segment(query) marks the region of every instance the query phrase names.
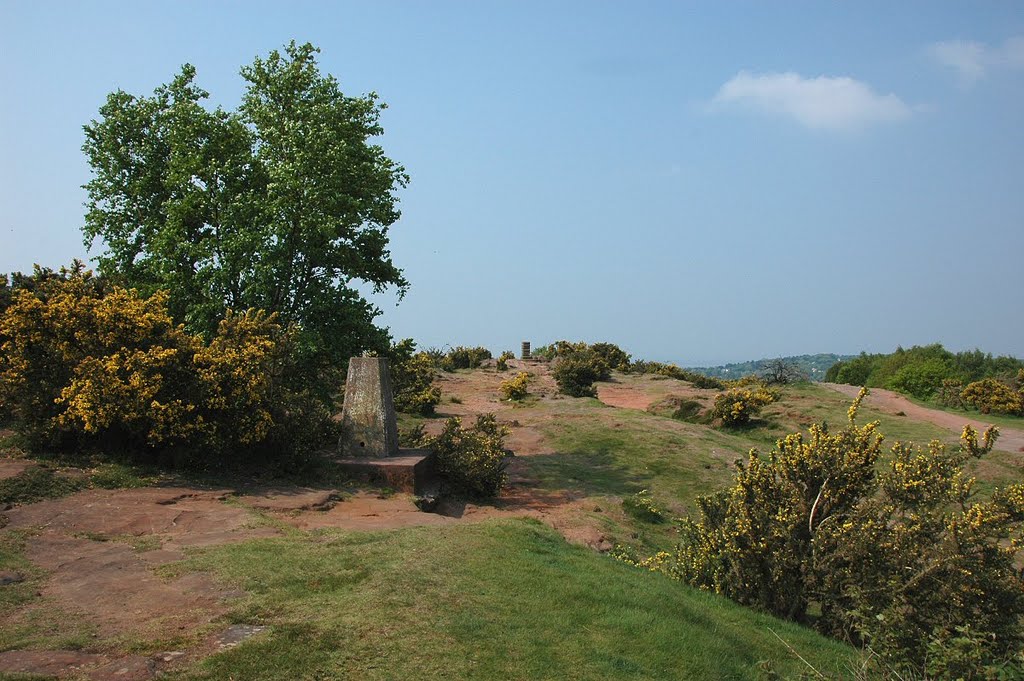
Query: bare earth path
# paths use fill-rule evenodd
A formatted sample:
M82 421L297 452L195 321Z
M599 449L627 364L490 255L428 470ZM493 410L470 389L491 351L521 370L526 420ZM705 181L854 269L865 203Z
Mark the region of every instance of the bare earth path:
M959 434L966 423L981 431L986 429L992 424L963 415L925 407L915 404L902 395L889 390L878 388L871 388L865 403L889 414L904 413L907 417L937 425ZM1000 426L997 449L1014 452L1024 452L1024 430L1018 430ZM829 383L820 384L850 397L856 397L860 390L859 386Z

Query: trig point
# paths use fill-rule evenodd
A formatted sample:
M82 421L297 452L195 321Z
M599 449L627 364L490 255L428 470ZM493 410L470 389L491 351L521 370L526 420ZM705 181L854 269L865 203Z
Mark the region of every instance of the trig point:
M349 363L342 416L342 434L339 444L340 453L339 466L351 477L421 495L434 495L438 487L434 477L434 457L432 451L421 449L399 449L397 423L387 358L373 357L353 357Z
M397 455L399 451L397 425L387 359L378 357L355 357L350 359L348 370L342 417L343 432L340 449L342 457L387 457Z

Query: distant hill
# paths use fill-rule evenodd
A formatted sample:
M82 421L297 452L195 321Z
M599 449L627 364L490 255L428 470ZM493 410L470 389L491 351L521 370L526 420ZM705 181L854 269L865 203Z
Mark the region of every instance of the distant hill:
M850 359L852 355L840 355L829 353L781 357L785 361L793 365L813 380L822 380L827 370L838 361ZM762 359L711 367L687 367L691 370L714 378L737 378L747 375L760 372L767 363L779 358L766 358Z

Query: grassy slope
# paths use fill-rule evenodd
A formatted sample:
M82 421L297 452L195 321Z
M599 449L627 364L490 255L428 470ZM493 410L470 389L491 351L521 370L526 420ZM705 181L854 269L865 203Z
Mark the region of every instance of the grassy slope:
M786 677L798 674L803 666L772 633L772 629L820 670L843 673L854 652L809 631L739 607L723 598L690 589L659 575L640 571L586 549L570 545L549 528L531 520L504 520L442 528L422 528L371 534L332 531L218 547L196 554L186 562L190 569L208 570L251 593L234 615L238 621L271 623L270 631L183 674L183 678L209 679L230 678L293 679L299 678L604 679L757 679L759 661L768 660Z
M733 462L755 447L763 452L773 447L776 440L792 432L805 431L810 424L824 421L839 429L846 424L850 399L834 391L811 383L784 387L781 400L765 409L762 418L752 429L722 430L661 417L637 410L611 408L589 399L544 403L537 408L556 410L558 417L545 421L543 427L556 453L523 459L530 476L544 489L575 489L589 496L620 497L646 489L678 515L692 511L695 497L725 487L733 477ZM863 406L858 415L859 423L878 421L889 445L897 440L925 443L935 438L953 444L957 435L935 425L888 414ZM970 462L968 470L979 478L979 489L986 492L996 485L1019 480L1022 455L997 450L980 461ZM636 545L642 550L665 548L675 541L670 527L620 523L606 528L618 540ZM634 379L620 376L623 383Z

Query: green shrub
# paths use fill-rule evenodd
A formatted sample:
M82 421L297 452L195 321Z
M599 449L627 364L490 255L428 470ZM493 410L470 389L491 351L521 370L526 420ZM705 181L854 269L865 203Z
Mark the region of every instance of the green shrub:
M491 358L492 356L489 350L483 347L477 347L471 348L462 346L458 346L450 350L441 361L440 365L443 370L451 372L460 369L471 369L479 367L483 361Z
M502 382L500 389L504 399L512 401L520 401L524 399L528 396L528 388L530 376L527 372L519 372L516 376L506 381Z
M561 393L575 397L596 397L597 392L593 385L597 381L602 380L608 373L608 368L604 361L594 353L584 352L577 352L560 358L556 360L551 372Z
M937 399L940 404L944 406L962 409L966 409L966 404L961 396L964 386L962 382L958 379L951 379L947 378L942 380Z
M710 419L721 419L723 426L738 426L746 424L759 413L762 408L778 399L778 393L771 389L761 386L753 389L745 388L733 388L716 396L714 404L709 413Z
M515 358L515 354L510 351L503 351L496 361L496 369L503 372L508 370L508 366L507 361Z
M644 489L633 495L628 496L623 499L622 504L624 510L632 516L644 522L659 524L667 522L667 518L663 509L659 508L648 490Z
M390 360L390 371L394 404L397 411L428 416L433 414L436 406L441 400L441 389L433 385L435 374L435 365L430 355L425 352L415 352L415 345L412 339L407 339L393 345L389 354Z
M699 401L688 398L671 395L652 404L647 408L647 412L660 416L664 416L678 420L690 422L700 422L703 406Z
M939 359L931 359L923 361L907 364L900 368L889 380L886 387L922 399L927 399L931 397L941 388L943 380L950 376L953 370L947 362Z
M610 367L615 370L626 372L630 369L631 359L630 355L614 344L605 342L591 344L590 349Z
M462 428L461 419L454 417L447 420L442 431L437 437L427 440L426 446L435 451L437 471L442 478L456 493L485 498L498 496L506 480L506 457L508 453L504 447L504 439L508 433L507 427L498 424L493 414L485 414L478 417L473 428Z
M1024 400L1020 392L1014 390L1005 384L994 379L985 379L967 385L961 393L962 400L975 407L983 414L992 413L1014 415L1024 415Z

